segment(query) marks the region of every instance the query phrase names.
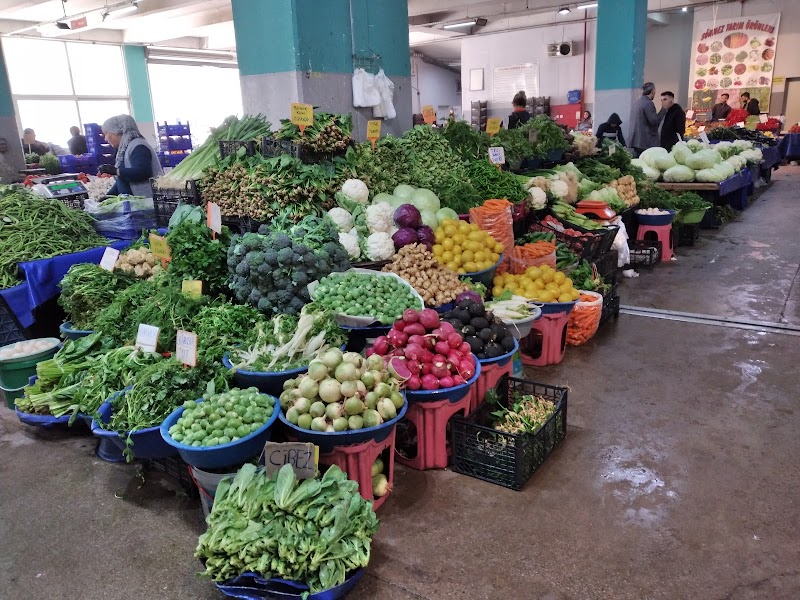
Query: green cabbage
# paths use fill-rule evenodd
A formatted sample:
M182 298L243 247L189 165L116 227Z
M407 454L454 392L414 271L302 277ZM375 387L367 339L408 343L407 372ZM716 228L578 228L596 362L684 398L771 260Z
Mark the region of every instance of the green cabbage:
M654 161L658 157L662 157L668 154L667 150L661 147L655 147L644 150L638 158L648 165L654 168L659 168Z
M657 181L661 175L661 172L657 169L652 167L640 159L631 159L631 165L639 167L645 174L647 178L653 181Z
M703 149L690 156L687 156L685 162L685 166L696 170L712 168L715 164L720 163L722 159L720 155L716 150L708 149Z
M715 168L708 168L706 169L702 169L696 172L696 180L700 182L719 182L725 179L724 173L722 173Z
M675 144L672 149L671 153L677 164L684 165L687 157L692 155L693 153L691 149L686 142L680 142Z
M695 181L695 171L692 169L684 165L677 165L672 167L663 173L663 178L665 182L691 182Z
M427 210L434 213L441 208L439 199L434 192L428 189L421 188L414 191L411 195L409 199L420 211Z

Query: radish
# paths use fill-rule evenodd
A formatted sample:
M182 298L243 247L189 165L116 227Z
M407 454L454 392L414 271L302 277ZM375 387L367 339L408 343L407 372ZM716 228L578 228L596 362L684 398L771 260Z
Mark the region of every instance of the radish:
M434 309L426 308L420 311L418 321L426 330L431 330L436 328L440 325L440 320L439 315Z
M420 370L421 366L420 364L417 360L411 359L412 360L407 360L406 365L413 375L414 374L418 374Z
M459 366L463 358L457 351L451 350L447 355L447 361L449 369L458 369Z
M386 336L380 336L374 341L373 348L376 353L382 356L386 355L389 351L389 342Z
M404 354L405 358L410 359L419 360L420 356L422 355L423 349L422 347L416 344L412 343L408 343L404 349Z
M408 324L416 323L419 318L419 313L414 309L408 308L403 312L402 319Z
M425 363L429 363L433 361L434 355L432 351L426 348L423 348L423 351L421 357L419 358L420 362Z
M404 347L408 339L408 334L401 330L399 330L392 328L386 336L389 343L393 346L397 348Z
M399 319L393 322L393 328L399 331L403 331L406 325L405 321L401 320L403 319Z
M412 374L408 381L406 383L407 388L413 390L419 390L422 385L420 377L416 374Z
M464 356L468 356L471 352L471 348L468 342L462 342L458 348L458 352L462 355Z
M461 375L452 375L452 377L454 385L461 385L467 382L465 380Z
M449 376L446 376L439 379L439 384L441 388L450 388L454 386L454 382L453 378Z
M472 378L475 374L475 368L474 364L471 359L464 359L460 364L458 369L461 376L468 380Z
M375 354L375 350L374 347L370 347L372 348L367 348L365 352L366 357L368 358L374 354Z
M434 361L431 370L431 374L439 379L445 377L449 376L449 370L445 362L443 361Z
M447 343L451 349L457 349L464 343L462 337L457 333L453 332L447 336Z
M455 329L453 325L447 321L443 321L439 324L439 328L442 334L446 337L450 334L455 333Z
M422 334L410 334L408 339L407 344L410 345L414 344L420 347L420 349L425 349L429 348L429 339Z
M430 374L433 367L432 363L428 362L426 362L422 364L421 369L422 376Z
M421 380L423 390L429 390L431 391L439 389L439 381L436 377L431 374L425 374Z
M437 341L434 347L435 352L439 355L446 356L450 350L450 347L446 341Z
M403 331L409 335L409 336L414 335L418 335L423 336L427 333L425 328L422 324L417 322L418 323L411 323L406 325Z
M412 374L405 363L404 359L396 357L389 360L388 368L394 377L402 382L408 381ZM381 385L387 385L386 383Z

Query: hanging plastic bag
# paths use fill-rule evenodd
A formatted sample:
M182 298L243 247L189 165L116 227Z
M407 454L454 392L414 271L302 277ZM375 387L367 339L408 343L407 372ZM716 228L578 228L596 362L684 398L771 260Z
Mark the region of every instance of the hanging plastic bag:
M394 87L394 83L386 77L383 69L380 69L378 74L375 77L375 84L380 96L380 100L379 105L373 108L373 116L380 118L391 119L396 118L396 111L393 103Z
M353 107L374 107L379 105L381 101L381 95L376 85L376 76L367 72L362 68L356 68L354 72L352 80L353 96Z
M580 298L570 313L567 327L566 340L568 344L576 346L583 344L593 337L598 330L602 314L603 298L599 293L580 290Z
M134 239L141 235L142 229L150 229L155 227L155 219L153 199L134 196L110 198L104 202L87 199L84 204L84 211L94 219L94 227L98 233L107 237L119 239Z
M481 206L469 210L470 221L475 224L481 229L489 233L495 240L503 245L504 249L502 262L498 266L496 272L502 274L509 270L510 258L514 245L512 210L512 203L504 199L492 199L487 201Z
M612 223L613 225L617 225L619 228L611 247L618 252L618 267L622 267L630 262L630 251L628 241L629 237L625 225L620 217L617 217Z

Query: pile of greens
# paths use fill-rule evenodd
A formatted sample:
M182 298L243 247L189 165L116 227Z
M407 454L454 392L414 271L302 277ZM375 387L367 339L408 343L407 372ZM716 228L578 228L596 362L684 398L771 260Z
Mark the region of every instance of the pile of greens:
M360 496L357 483L348 479L337 466L330 466L321 479L307 479L299 483L290 465L284 465L275 477L271 478L251 464L245 464L233 480L223 480L217 489L213 508L208 518L208 530L200 536L194 555L205 563L205 575L221 583L249 571L266 579L277 577L308 585L312 593L341 585L352 571L367 566L370 558L371 539L378 529L378 521L371 504Z
M321 153L338 152L346 149L352 140L351 136L353 127L352 114L341 115L315 111L313 124L306 127L303 133L299 127L287 119L281 120L281 129L274 134L274 138L280 140L287 140L301 144L315 152Z
M208 305L201 308L193 319L192 330L198 337L198 357L207 360L220 360L225 352L240 344L248 345L254 341L259 327L262 323L266 322L262 314L255 308L248 305L239 305L226 303Z
M478 160L469 164L466 170L468 176L479 200L467 208L476 206L486 200L496 198L504 198L514 203L523 202L527 194L519 178L510 172L500 170L487 160Z
M17 263L77 252L107 244L108 240L95 233L92 217L82 211L72 210L58 200L44 199L22 188L9 186L0 186L0 290L18 284Z
M491 139L486 133L476 130L468 123L464 121L451 121L441 131L441 135L447 140L451 148L463 161L467 162L486 158L488 155L488 149L491 145Z
M560 126L547 115L542 114L535 116L516 130L527 137L532 129L536 131L536 141L533 145L533 155L540 158L545 158L550 150L568 149L569 145L566 139L563 131Z
M596 183L603 184L607 184L622 177L622 173L619 168L608 165L605 161L598 158L593 158L587 157L579 160L575 165L585 177Z
M374 152L370 143L363 143L348 149L344 160L350 176L359 179L364 182L372 196L379 193L387 193L391 194L397 185L410 183L410 167L406 160L404 148L400 139L387 135L376 142Z
M114 300L117 294L137 281L133 275L120 271L110 272L93 263L81 263L71 266L69 270L60 283L61 293L58 299L58 303L64 310L73 329L85 329L90 327L97 314Z
M503 146L506 162L513 169L518 167L522 161L534 157L536 152L533 145L528 141L528 133L519 128L509 130L507 129L502 129L491 138L490 146ZM488 156L485 152L481 158Z
M212 295L222 292L227 289L228 275L226 265L227 250L230 242L230 235L228 229L224 227L216 239L212 239L212 230L203 222L196 222L187 218L169 230L166 240L170 248L171 259L166 273L178 282L185 280L202 280L208 293Z

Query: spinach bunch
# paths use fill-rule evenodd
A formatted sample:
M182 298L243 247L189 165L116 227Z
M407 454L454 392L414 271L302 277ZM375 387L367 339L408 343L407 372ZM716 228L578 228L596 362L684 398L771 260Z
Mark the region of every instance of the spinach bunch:
M203 280L205 288L210 295L214 295L227 289L228 276L226 260L230 237L228 229L223 227L221 234L212 239L212 230L204 223L186 219L170 230L165 239L170 247L171 260L166 272L178 282L185 280Z

